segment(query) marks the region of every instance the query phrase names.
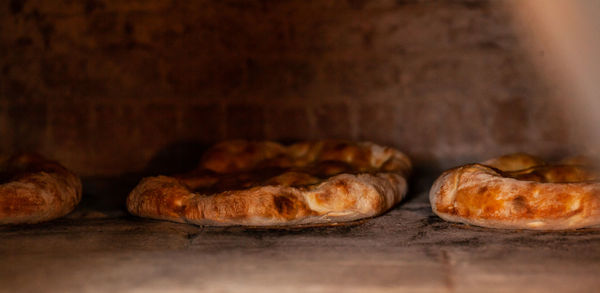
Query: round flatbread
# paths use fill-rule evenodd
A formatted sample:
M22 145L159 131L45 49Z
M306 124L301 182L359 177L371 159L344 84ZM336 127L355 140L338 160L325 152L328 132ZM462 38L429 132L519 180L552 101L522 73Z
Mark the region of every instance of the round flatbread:
M600 225L600 174L594 167L579 165L556 165L541 163L536 166L531 166L529 158L523 161L523 155L513 156L518 162L506 162L511 156L485 161L493 165L471 164L454 168L443 173L434 183L429 194L432 208L435 214L448 221L493 228L552 230L572 229ZM528 168L518 170L518 164Z
M402 200L407 190L406 177L411 169L411 163L407 156L395 149L366 142L358 143L335 141L301 142L287 146L273 142L228 141L217 145L207 151L196 171L172 177L164 176L144 178L130 194L127 200L128 210L133 214L143 217L202 225L291 226L311 224L324 224L351 221L375 216L383 213Z
M25 154L13 157L3 164L1 175L0 194L0 224L11 224L36 223L50 220L61 217L71 212L81 199L82 188L80 179L74 174L56 162L47 160L36 154Z

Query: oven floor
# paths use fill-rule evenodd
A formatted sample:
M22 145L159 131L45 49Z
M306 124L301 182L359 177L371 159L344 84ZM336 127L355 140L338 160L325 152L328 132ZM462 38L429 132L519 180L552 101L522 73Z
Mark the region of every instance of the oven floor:
M425 190L415 194L387 214L356 225L335 227L280 230L234 228L212 228L141 219L126 214L121 207L122 199L106 201L102 191L89 194L76 211L65 218L43 224L0 227L0 292L293 292L517 292L596 292L600 286L600 229L585 229L567 232L546 232L487 229L445 222L431 214ZM101 191L102 183L87 180L86 185Z

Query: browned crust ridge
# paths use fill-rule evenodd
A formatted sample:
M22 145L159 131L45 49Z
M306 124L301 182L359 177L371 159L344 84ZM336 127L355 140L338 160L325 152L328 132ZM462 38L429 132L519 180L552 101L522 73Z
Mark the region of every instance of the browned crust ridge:
M58 163L34 154L23 154L11 158L5 163L2 176L3 181L0 185L0 224L18 224L43 222L61 217L71 212L81 199L82 188L80 178Z
M173 177L161 176L144 178L128 196L127 206L130 213L143 217L202 225L223 226L239 225L264 227L273 226L297 226L309 224L332 224L372 217L383 213L402 200L407 190L406 176L411 170L410 160L397 150L368 143L356 143L333 141L303 142L287 146L272 142L229 141L219 144L207 151L197 171ZM255 173L274 168L277 170L257 179ZM227 184L233 175L233 188L228 188Z
M540 165L529 164L533 161L519 154L517 163L508 162L504 159L485 161L499 163L494 166L480 164L469 164L445 171L434 183L430 191L429 197L433 212L445 220L486 227L497 228L547 230L556 230L575 229L600 225L600 177L597 171L590 166L574 165L549 165L544 163ZM514 166L522 163L526 169L517 170ZM497 168L507 166L505 170Z

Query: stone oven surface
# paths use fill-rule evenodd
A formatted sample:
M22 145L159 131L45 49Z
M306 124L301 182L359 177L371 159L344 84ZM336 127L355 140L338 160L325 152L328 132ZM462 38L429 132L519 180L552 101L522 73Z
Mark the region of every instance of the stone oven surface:
M341 292L596 292L600 282L600 228L560 232L494 230L444 222L432 213L426 196L426 181L417 184L407 200L385 215L356 224L336 227L274 230L236 227L214 228L142 219L127 215L120 201L106 199L123 197L129 183L125 182L121 189L115 189L114 180L89 179L84 182L93 191L74 213L66 218L38 225L0 227L0 276L1 292Z

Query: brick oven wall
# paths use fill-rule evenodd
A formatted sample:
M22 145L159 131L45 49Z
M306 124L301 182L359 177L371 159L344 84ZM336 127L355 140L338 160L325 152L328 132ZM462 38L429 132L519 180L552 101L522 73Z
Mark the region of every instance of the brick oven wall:
M568 150L573 135L564 108L551 98L552 86L544 83L531 63L502 2L460 1L232 1L86 0L77 1L11 0L0 5L0 133L0 152L33 150L57 159L84 175L113 175L144 170L164 164L189 165L205 145L229 138L269 139L286 141L326 138L369 140L402 148L419 163L442 168L510 151L525 150L551 155Z

